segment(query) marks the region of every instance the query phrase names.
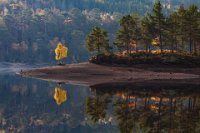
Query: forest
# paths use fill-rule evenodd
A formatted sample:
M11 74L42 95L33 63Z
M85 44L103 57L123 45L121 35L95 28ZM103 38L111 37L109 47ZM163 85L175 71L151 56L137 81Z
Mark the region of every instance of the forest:
M119 23L120 25L118 31L116 32L115 39L113 45L110 45L107 33L105 30L98 27L93 28L93 29L88 35L86 39L85 45L87 49L91 52L96 52L97 56L92 57L90 61L94 63L119 64L135 64L140 63L144 64L148 63L165 64L175 64L184 65L189 64L186 62L191 62L190 66L194 66L199 65L200 43L199 45L200 37L200 13L197 6L193 4L186 8L182 5L180 5L177 11L172 11L168 16L164 16L161 2L159 0L154 4L152 12L142 17L138 14L126 15L121 18ZM118 52L114 49L117 48Z
M110 46L113 46L113 42L115 41L115 35L120 27L120 19L125 15L129 14L138 18L139 21L144 20L148 14L151 14L153 9L154 1L144 0L125 1L119 0L113 2L113 0L83 0L79 1L75 0L71 1L67 0L40 0L34 1L18 0L14 1L8 0L0 0L0 61L21 62L54 62L54 50L59 40L69 48L69 57L67 61L68 63L86 61L90 55L84 45L84 42L89 32L96 26L100 27L108 31L108 36ZM188 5L184 7L184 12L189 10L188 4L194 4L200 5L199 0L185 0L184 2L176 0L161 0L162 8L162 13L164 17L163 20L170 22L173 16L168 15L177 10L178 12L181 4ZM180 47L187 47L189 31L186 35L181 35L177 36L178 41L180 41L180 36L185 39ZM187 27L183 26L181 27L187 28L193 20L187 22ZM199 41L192 39L194 43ZM190 44L195 47L196 43ZM174 31L166 31L170 33ZM171 24L175 28L176 28L175 25ZM141 24L137 25L141 27ZM144 46L144 43L140 44ZM191 33L194 34L193 30Z

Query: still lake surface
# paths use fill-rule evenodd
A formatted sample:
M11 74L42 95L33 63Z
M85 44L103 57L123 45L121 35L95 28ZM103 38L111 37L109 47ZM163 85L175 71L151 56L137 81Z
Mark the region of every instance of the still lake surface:
M22 69L27 69L44 66L47 64L36 65L33 67L32 65L2 62L0 65L0 132L5 132L14 133L18 132L23 133L100 133L128 133L132 132L137 133L200 133L200 90L199 86L168 86L135 86L128 84L114 84L98 85L89 87L66 84L58 84L53 82L43 81L38 79L26 78L14 74Z

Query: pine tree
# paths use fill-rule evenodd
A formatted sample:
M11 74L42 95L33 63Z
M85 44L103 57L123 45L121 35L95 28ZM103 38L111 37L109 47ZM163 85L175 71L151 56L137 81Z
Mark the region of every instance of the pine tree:
M142 19L141 24L141 35L142 39L144 42L146 46L146 52L150 52L151 46L151 41L153 37L152 36L152 28L151 23L148 16L146 16Z
M178 16L177 12L172 12L174 13L171 13L169 17L168 17L166 22L167 24L167 40L169 40L168 42L170 45L172 54L174 51L175 50L179 49L178 48L178 41L177 37L178 35L177 31L179 22L178 23L179 19L178 21Z
M85 45L88 50L92 52L97 52L99 54L103 52L108 52L110 48L109 46L108 35L107 37L107 32L102 29L98 27L93 28L92 30L88 35L86 39Z
M154 14L150 15L150 19L153 24L154 25L152 25L154 29L155 37L157 37L158 36L160 40L160 48L162 53L163 49L163 38L165 31L165 18L162 12L162 6L160 0L158 0L154 5L153 9L153 13Z
M141 32L141 17L138 13L134 13L133 12L132 17L135 22L134 30L133 37L133 42L135 42L135 50L137 51L138 44L141 39L142 39Z
M196 43L200 38L199 32L200 34L199 25L199 16L198 7L195 5L190 5L190 6L186 13L186 30L187 28L186 32L187 40L188 40L190 53L195 52L195 54L197 50L196 49Z
M118 30L116 40L114 44L120 49L125 50L126 50L128 56L130 56L131 49L130 48L130 44L132 40L133 42L134 38L134 32L136 27L136 23L133 18L134 17L132 17L129 15L125 16L120 20L120 29Z
M178 26L179 25L177 30L178 34L178 38L181 44L181 47L185 46L184 45L185 40L186 36L185 31L186 33L186 28L185 30L186 24L186 11L184 7L184 5L180 5L177 14L178 12L178 18L179 22Z

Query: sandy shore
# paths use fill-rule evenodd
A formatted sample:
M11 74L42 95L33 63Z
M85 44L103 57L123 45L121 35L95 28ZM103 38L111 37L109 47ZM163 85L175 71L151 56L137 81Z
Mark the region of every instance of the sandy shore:
M94 64L90 63L82 63L78 64L72 64L60 66L54 66L46 67L30 70L23 70L19 74L23 76L36 78L51 81L57 82L61 82L73 84L77 84L89 86L97 84L107 83L128 82L141 82L153 80L171 80L174 82L180 80L183 82L187 80L191 80L195 83L199 82L200 77L198 72L196 75L192 69L190 69L182 71L181 72L179 68L179 72L174 72L174 69L169 69L166 71L160 71L163 69L159 68L157 70L153 70L141 68L129 67L115 67L99 65Z

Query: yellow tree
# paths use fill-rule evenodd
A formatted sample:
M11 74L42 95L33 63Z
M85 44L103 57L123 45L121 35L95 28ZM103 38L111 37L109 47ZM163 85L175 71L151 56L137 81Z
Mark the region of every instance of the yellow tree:
M61 62L60 62L63 58L67 58L68 50L68 48L64 46L60 41L57 45L57 46L55 50L55 54L56 54L55 58L58 62L59 60L59 65L61 65Z

